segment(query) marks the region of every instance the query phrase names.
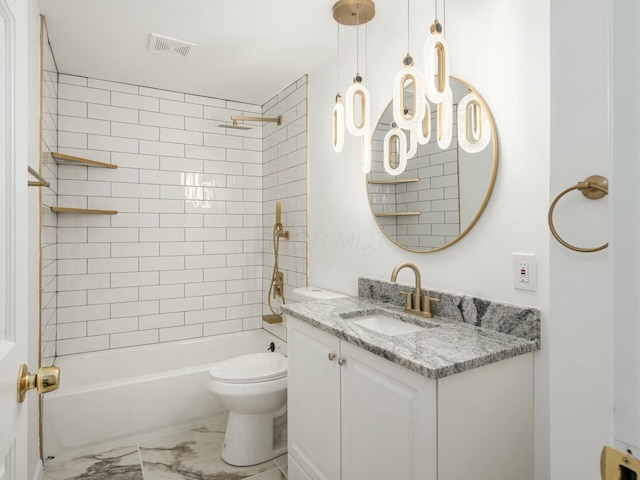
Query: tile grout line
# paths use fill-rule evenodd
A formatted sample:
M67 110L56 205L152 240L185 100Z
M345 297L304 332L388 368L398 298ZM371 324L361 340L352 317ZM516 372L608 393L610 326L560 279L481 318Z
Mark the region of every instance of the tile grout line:
M137 449L140 465L141 470L142 474L142 480L146 480L143 462L142 456L139 442L136 442Z

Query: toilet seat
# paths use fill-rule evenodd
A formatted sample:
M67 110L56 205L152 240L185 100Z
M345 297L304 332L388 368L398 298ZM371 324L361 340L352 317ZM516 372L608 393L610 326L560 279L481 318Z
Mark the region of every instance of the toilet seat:
M217 363L211 369L209 373L211 379L220 382L237 384L256 383L267 382L287 377L287 358L277 352L266 352L264 353L250 354L237 357Z

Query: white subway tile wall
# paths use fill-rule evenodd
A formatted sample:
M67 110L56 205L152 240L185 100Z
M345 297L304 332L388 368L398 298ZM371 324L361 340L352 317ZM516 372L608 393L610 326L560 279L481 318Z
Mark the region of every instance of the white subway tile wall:
M58 137L58 116L59 112L58 97L58 73L45 25L42 38L43 44L42 99L42 140L41 144L42 158L41 175L52 184L50 188L41 188L42 199L41 212L41 246L42 250L41 291L41 352L43 365L52 364L56 354L56 339L79 335L79 329L69 328L57 328L57 308L59 301L57 290L57 274L58 270L56 238L57 222L57 215L51 211L51 207L57 206L57 165L49 153L57 151ZM71 119L73 114L82 114L82 105L69 104L64 106ZM62 298L65 303L81 302L81 299L67 296ZM71 143L78 143L78 138L70 136L65 140ZM75 231L71 236L79 234Z
M263 304L262 313L270 314L267 296L273 272L274 260L273 226L275 222L275 207L277 199L282 202L282 221L285 230L290 232L289 239L279 239L279 270L284 273L285 299L291 301L293 289L307 284L307 154L307 76L288 86L284 91L267 102L263 107L265 117L283 116L282 124L266 123L264 127L263 152L263 179L262 202L263 230L264 245L263 250ZM286 328L281 324L269 324L264 321L262 327L286 341ZM272 304L277 308L282 302L281 298L272 299ZM250 152L240 154L249 157L254 154Z
M416 156L408 161L406 170L396 179L420 178L420 182L391 184L368 184L369 199L374 213L413 212L422 212L419 216L395 216L377 217L377 221L392 240L411 250L426 251L441 247L456 238L460 233L460 217L458 175L458 158L457 125L454 120L453 128L454 134L450 147L443 151L437 145L437 115L432 107L431 120L431 135L429 144L419 145ZM383 168L383 143L385 135L391 128L388 121L382 121L377 125L372 144L372 167L369 180L387 180L391 178ZM453 119L457 118L455 104Z
M117 216L58 214L58 287L59 294L57 355L61 355L171 341L262 328L263 251L262 246L263 184L262 148L263 128L259 123L248 131L218 128L218 124L230 121L230 115L254 115L263 113L259 106L68 75L60 75L59 152L119 165L117 170L66 166L57 168L59 206L119 210ZM283 197L294 201L283 206L286 214L306 209L306 173L295 194ZM292 270L290 285L297 285L305 273ZM294 111L307 95L292 97ZM297 127L290 127L296 136L302 134ZM304 242L304 233L297 232L299 241ZM285 246L284 257L292 255Z

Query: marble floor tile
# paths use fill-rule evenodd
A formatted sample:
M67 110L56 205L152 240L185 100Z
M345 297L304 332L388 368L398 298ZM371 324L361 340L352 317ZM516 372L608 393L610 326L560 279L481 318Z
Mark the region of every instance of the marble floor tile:
M143 480L143 476L137 446L113 449L100 454L83 456L60 464L46 465L43 474L43 480Z
M249 467L236 467L226 464L220 457L226 423L210 425L155 439L141 442L140 447L145 480L239 480L247 478L273 470L278 470L278 465L272 461ZM271 480L268 476L264 479Z
M248 478L245 480L287 480L287 477L280 468L276 468L265 472Z

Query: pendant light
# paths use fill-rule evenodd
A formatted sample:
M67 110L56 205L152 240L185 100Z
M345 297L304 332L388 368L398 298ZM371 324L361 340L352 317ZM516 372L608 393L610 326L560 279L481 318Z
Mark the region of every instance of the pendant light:
M400 128L409 130L421 123L424 117L425 111L425 97L423 93L425 88L424 76L421 70L414 66L414 60L410 53L410 0L407 0L407 53L402 62L404 67L395 75L393 82L393 114L394 120ZM409 105L405 104L408 88L413 88L413 95L408 94L413 97L413 102Z
M443 34L443 28L436 18L430 29L430 33L425 40L423 51L424 57L425 83L425 92L428 99L434 103L439 103L445 100L447 95L446 90L450 88L449 81L449 59L447 46Z
M370 93L364 84L364 80L360 72L359 64L360 42L360 33L359 28L361 24L365 24L375 16L375 3L371 0L340 0L334 5L333 10L334 19L341 25L357 26L356 71L352 86L345 92L344 107L344 124L349 133L357 137L363 137L362 144L363 151L362 156L362 168L364 173L369 173L371 166L371 120ZM334 145L339 144L340 116L340 107L342 100L339 93L334 108Z
M333 111L333 147L335 152L338 153L343 152L344 144L345 114L341 96L339 92L340 78L340 23L338 23L337 36L337 87L338 93L336 94L335 103Z
M481 103L475 94L471 93L463 98L459 103L458 108L458 142L461 148L470 153L476 153L482 151L489 143L491 139L491 133L489 120Z
M407 140L405 132L394 122L392 122L391 127L392 127L385 136L383 143L383 165L385 170L389 175L396 176L403 172L406 168L407 164ZM397 164L394 166L393 157L394 149L397 154Z

